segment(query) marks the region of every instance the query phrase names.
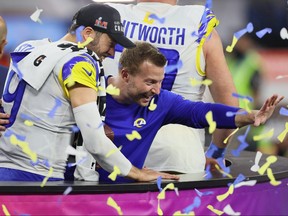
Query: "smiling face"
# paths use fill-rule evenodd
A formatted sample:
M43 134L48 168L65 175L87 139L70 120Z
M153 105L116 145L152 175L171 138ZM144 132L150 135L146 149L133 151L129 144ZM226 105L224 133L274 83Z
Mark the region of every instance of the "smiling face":
M166 64L166 59L162 53L158 49L152 45L146 42L141 42L137 41L139 42L135 42L136 47L129 49L124 49L121 55L119 62L119 70L123 86L121 95L124 103L130 103L134 102L142 106L147 106L154 95L159 94L160 92L161 84L164 77L164 67Z
M133 75L129 74L128 73L127 80L127 95L129 99L138 104L141 106L148 106L149 103L153 96L160 93L161 85L162 81L164 78L164 67L159 67L148 61L144 61L139 67L139 68L138 72Z

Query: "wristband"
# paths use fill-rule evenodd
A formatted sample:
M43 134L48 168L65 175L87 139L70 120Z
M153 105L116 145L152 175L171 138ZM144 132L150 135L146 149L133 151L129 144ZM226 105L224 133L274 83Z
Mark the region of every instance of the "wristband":
M226 148L220 148L216 146L213 142L211 142L206 152L205 153L206 157L211 158L217 159L218 158L222 158L220 157L224 158L224 156Z

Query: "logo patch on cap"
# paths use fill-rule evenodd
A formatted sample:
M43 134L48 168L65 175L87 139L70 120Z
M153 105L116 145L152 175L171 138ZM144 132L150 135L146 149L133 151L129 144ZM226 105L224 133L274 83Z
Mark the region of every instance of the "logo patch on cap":
M116 21L114 21L114 31L117 32L124 32L124 29L121 23L122 22Z
M95 20L95 22L94 26L99 27L105 29L107 29L108 23L109 22L103 21L102 22L102 17L99 17L99 18Z

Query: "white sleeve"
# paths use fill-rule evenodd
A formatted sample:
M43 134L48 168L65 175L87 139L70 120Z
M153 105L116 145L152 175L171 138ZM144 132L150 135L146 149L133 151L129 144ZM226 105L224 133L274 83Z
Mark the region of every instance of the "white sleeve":
M116 166L120 169L121 176L127 176L132 167L131 163L117 148L112 142L105 134L104 129L100 115L98 109L96 102L92 102L73 108L73 111L76 123L81 132L83 139L84 145L88 152L95 158L102 168L111 173L113 171L113 167ZM107 153L112 150L116 151L108 157L106 157Z

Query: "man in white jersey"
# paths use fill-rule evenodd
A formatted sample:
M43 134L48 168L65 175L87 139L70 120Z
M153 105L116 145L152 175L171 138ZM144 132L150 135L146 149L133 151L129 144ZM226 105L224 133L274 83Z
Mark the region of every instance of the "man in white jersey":
M73 22L68 33L59 41L51 42L47 39L25 42L18 46L11 55L12 61L5 86L3 97L3 107L5 112L10 113L9 123L6 131L0 139L0 181L43 181L47 175L50 180L63 180L67 157L67 150L72 141L76 123L81 132L86 148L105 170L112 172L117 165L121 175L140 181L147 181L156 179L160 175L165 178L179 179L177 176L157 172L147 169L140 170L131 164L105 135L102 122L99 114L96 101L100 94L98 90L105 87L101 82L102 70L101 59L114 55L114 49L116 42L127 48L135 47L133 43L123 35L120 16L117 10L107 5L99 4L89 4L78 11L73 18ZM110 157L105 157L110 151L115 151Z
M238 100L232 97L232 93L236 91L233 81L226 63L223 51L222 43L215 29L213 29L217 24L217 20L211 11L203 6L196 5L176 6L177 0L138 0L137 5L129 5L108 3L109 5L117 9L120 13L123 19L124 31L125 35L133 41L141 40L149 42L158 47L168 60L168 65L166 69L165 78L162 84L162 88L170 90L181 95L186 99L196 101L202 100L205 88L203 84L191 86L191 78L199 82L208 79L212 80L213 84L209 86L214 101L233 106L238 106ZM194 129L174 124L162 127L154 140L145 162L145 166L158 170L164 171L174 171L184 173L192 173L204 171L205 161L205 156L203 148L204 144L204 130ZM213 142L210 147L218 150L212 156L216 158L224 155L225 144L222 142L231 132L231 130L216 130L213 135ZM103 62L106 74L115 74L117 70L119 57L123 49L120 45L115 47L115 57L112 59L108 58Z

